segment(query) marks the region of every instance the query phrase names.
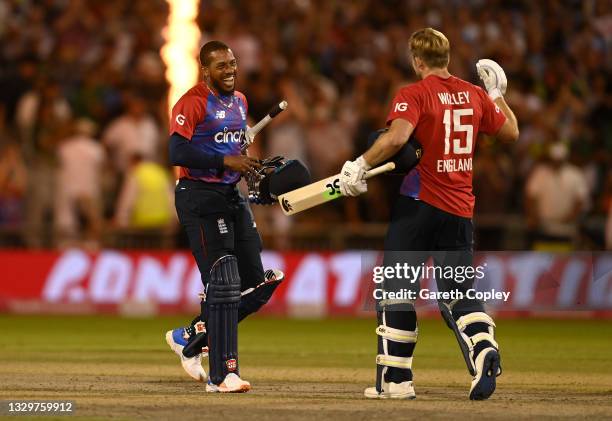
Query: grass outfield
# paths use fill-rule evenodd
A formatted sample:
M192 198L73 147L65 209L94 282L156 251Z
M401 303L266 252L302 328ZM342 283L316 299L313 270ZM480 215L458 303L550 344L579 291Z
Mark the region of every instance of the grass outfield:
M76 414L70 419L205 419L212 416L222 416L227 419L342 419L447 418L458 415L463 418L571 417L576 418L612 417L612 325L609 321L499 320L497 337L501 347L504 373L499 379L497 392L488 402L467 401L470 379L453 337L441 320L425 320L420 323L420 335L414 362L417 401L373 401L362 398L363 389L374 383L375 321L348 319L316 321L252 318L242 323L240 334L241 375L252 383L253 391L243 395L213 395L204 393L204 385L190 380L182 370L177 357L171 353L164 340L165 331L184 322L187 318L124 319L115 317L48 317L0 316L0 399L70 399L76 402Z

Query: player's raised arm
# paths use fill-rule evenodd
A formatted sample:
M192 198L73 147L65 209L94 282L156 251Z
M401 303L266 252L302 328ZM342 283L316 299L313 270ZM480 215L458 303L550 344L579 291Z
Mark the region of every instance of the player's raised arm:
M513 142L518 140L519 134L518 123L516 117L506 102L503 96L505 94L507 86L507 79L504 70L499 64L492 60L488 59L480 59L476 65L478 74L484 85L490 98L506 117L506 121L495 134L496 139L506 142Z

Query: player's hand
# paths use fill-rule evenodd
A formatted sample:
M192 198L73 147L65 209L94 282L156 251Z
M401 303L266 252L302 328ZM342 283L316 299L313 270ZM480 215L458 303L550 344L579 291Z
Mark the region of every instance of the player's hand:
M365 172L369 167L363 158L359 157L356 161L346 161L341 171L340 182L340 190L343 196L357 196L366 192L367 192L367 185L364 179Z
M245 140L243 146L242 144L242 149L245 149L253 143L255 136L251 130L250 126L247 125L247 128L245 132Z
M502 96L506 93L507 83L507 79L504 71L501 66L494 61L489 59L482 59L477 62L476 66L478 74L484 85L491 99L494 100Z
M262 167L258 160L248 156L244 155L225 155L223 161L225 168L245 174L251 172L253 172Z

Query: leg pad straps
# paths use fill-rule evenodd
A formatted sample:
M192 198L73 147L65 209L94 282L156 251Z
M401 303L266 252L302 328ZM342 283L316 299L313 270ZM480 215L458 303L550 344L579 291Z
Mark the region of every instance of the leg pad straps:
M416 343L418 334L418 331L409 331L392 328L388 326L383 325L379 325L376 329L376 334L387 340L391 340L395 342L404 343Z
M475 313L470 313L463 316L457 319L456 323L459 330L463 331L469 324L476 323L485 323L492 327L496 327L496 326L493 320L490 316L483 312L473 312Z
M412 357L400 357L382 354L378 354L376 358L376 365L406 369L411 369L412 363Z

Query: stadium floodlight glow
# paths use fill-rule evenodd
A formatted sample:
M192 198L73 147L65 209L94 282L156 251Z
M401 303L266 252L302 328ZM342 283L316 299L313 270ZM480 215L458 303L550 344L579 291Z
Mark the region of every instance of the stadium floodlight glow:
M196 22L200 0L166 0L169 5L169 12L167 25L163 30L163 36L166 42L161 49L161 56L166 65L166 78L169 83L168 102L168 111L170 115L172 107L187 90L197 83L199 75L199 68L198 55L201 37L201 33Z

